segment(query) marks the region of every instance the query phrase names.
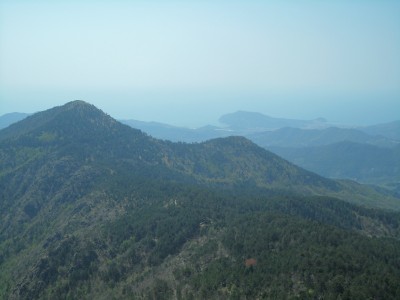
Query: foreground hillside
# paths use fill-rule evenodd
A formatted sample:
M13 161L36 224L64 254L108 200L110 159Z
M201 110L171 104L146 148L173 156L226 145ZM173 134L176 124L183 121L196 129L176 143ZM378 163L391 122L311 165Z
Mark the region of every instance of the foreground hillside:
M363 186L329 180L297 167L242 138L235 137L188 145L159 141L114 120L93 106L80 100L32 116L0 131L0 297L4 299L121 299L253 298L396 299L399 295L400 264L397 257L400 250L400 216L399 212L377 209L381 207L399 209L398 199ZM362 203L358 207L348 202Z

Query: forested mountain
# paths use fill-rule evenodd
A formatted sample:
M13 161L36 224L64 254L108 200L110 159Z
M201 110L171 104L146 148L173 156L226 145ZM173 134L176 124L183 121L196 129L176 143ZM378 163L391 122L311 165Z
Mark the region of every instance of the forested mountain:
M197 142L204 141L214 138L236 135L242 135L262 147L272 151L282 156L286 159L306 169L331 178L351 179L363 183L367 183L382 186L400 193L399 176L399 154L397 150L400 143L397 134L396 122L362 128L344 128L332 127L313 129L292 128L288 127L266 131L260 131L256 128L239 130L239 124L235 129L229 128L220 128L211 126L195 129L175 127L157 123L126 121L128 125L139 128L154 137L173 141Z
M360 202L375 207L388 207L396 209L400 207L395 199L375 193L366 187L359 189L360 185L329 180L300 168L286 161L242 137L221 138L197 144L174 143L158 140L118 122L94 107L82 101L73 101L64 106L54 108L34 115L1 131L0 140L4 146L3 155L5 163L1 169L11 171L17 166L20 152L34 160L50 153L57 160L66 153L77 159L93 160L96 167L99 160L115 168L116 161L124 168L140 165L140 169L135 167L129 172L153 172L152 176L161 176L164 171L168 177L211 186L233 187L251 184L255 187L303 194L318 195L322 194L340 197L347 201ZM355 188L359 191L354 195Z
M304 170L259 147L243 137L221 138L198 144L175 143L158 140L118 122L91 105L81 101L75 101L31 116L0 131L0 297L4 299L97 299L116 298L137 299L302 298L396 299L399 295L400 265L397 257L400 250L399 199L371 188L353 183L330 180Z

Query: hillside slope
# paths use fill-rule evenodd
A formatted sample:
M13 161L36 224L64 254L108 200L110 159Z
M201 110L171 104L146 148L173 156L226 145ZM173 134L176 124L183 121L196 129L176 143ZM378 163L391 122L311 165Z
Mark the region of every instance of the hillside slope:
M76 101L34 115L0 132L0 299L47 299L72 298L86 299L127 298L160 299L242 297L302 297L310 294L323 297L359 297L379 294L388 299L399 296L396 283L400 277L397 259L400 217L399 213L356 206L326 195L335 195L349 202L361 201L364 206L398 208L398 200L363 186L329 180L295 166L241 137L234 137L190 145L159 141L116 121L93 106L81 101ZM257 266L245 266L246 258L256 259ZM371 288L364 281L365 276L379 286ZM372 260L371 265L365 266L358 262ZM293 253L298 248L301 255ZM276 263L272 267L270 257Z
M366 183L389 186L400 182L400 147L388 148L382 148L370 145L347 142L343 142L319 147L292 148L274 147L270 147L274 152L299 165L307 169L327 177L334 178L346 178L355 180Z

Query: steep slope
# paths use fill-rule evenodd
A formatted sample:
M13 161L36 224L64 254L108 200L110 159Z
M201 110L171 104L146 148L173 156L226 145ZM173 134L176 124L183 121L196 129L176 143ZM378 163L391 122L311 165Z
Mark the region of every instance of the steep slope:
M298 192L303 188L311 191L315 191L320 187L330 191L339 187L334 181L325 179L310 172L308 172L286 161L274 154L256 145L244 137L227 137L208 141L203 143L190 145L180 144L172 144L174 157L171 161L167 156L166 162L171 168L182 171L186 174L193 176L199 181L209 182L214 184L221 184L238 183L242 185L246 184L253 187L258 187L284 189L289 187Z
M398 198L387 192L350 181L330 180L298 167L276 155L260 147L243 137L230 137L217 139L194 145L179 144L173 144L172 158L169 157L170 153L163 158L166 165L182 174L192 177L199 183L203 183L215 187L238 187L242 189L256 190L261 188L271 194L285 194L290 193L300 195L318 195L333 196L347 201L365 206L398 210L400 202Z
M19 223L19 217L33 216L38 213L43 205L54 205L58 198L62 201L84 195L90 191L92 186L96 184L96 180L112 170L113 158L117 158L120 163L129 160L130 164L141 166L155 164L157 159L157 144L141 132L122 125L93 106L81 101L76 101L34 115L1 131L0 132L0 176L1 196L3 200L0 204L3 219L8 220L3 214L11 211L15 214L9 214L10 222ZM20 214L15 211L24 207L25 213Z
M324 297L331 293L335 297L358 292L357 285L345 286L346 282L361 282L366 273L373 280L380 277L386 285L375 289L387 298L396 294L395 283L400 277L393 258L399 247L399 213L361 208L339 200L311 195L337 195L348 201L364 199L363 204L396 208L397 200L359 186L326 179L297 167L243 138L235 137L191 145L162 142L119 123L93 106L80 100L32 116L0 132L0 299L61 299L65 298L94 299L141 297L146 298L210 298L231 297L234 289L238 297L274 296L270 286L255 278L250 279L254 287L263 294L248 293L244 273L250 272L244 264L244 259L255 257L263 270L269 262L266 258L273 254L278 266L270 274L277 289L280 276L295 276L293 287L286 281L279 287L286 297L301 297L302 291L312 289L316 295ZM351 257L349 268L356 270L339 281L342 288L335 290L336 276L343 276L343 270L336 268L331 272L313 267L312 273L303 272L310 258L330 256L334 266L349 252ZM296 258L295 268L285 262L299 244L305 254ZM318 273L328 277L329 287L319 286L320 281L311 282L306 279ZM225 265L230 279L236 277L237 281L221 281L221 271ZM331 243L346 243L347 247L330 253ZM375 257L370 268L359 266L358 262ZM355 245L349 244L353 239L366 247L360 255ZM254 240L244 238L253 230L257 231ZM254 251L249 253L250 245L255 245ZM199 288L210 294L199 293Z
M58 107L53 108L30 116L20 122L15 123L8 127L0 131L0 141L7 139L12 140L29 137L36 138L40 141L57 140L58 135L64 139L83 141L88 141L95 140L99 137L112 137L129 132L138 134L137 130L132 130L113 119L94 106L83 101L77 100ZM45 134L42 138L41 134ZM50 135L46 138L46 134Z

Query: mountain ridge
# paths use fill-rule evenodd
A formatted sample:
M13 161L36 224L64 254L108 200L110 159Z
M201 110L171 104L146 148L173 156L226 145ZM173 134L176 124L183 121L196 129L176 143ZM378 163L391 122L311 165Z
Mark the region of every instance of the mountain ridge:
M241 111L224 115L220 118L231 117L234 119L237 114L241 115L245 122L254 122L253 116L257 116L261 123L266 120L267 123L272 120L282 120L279 126L259 126L253 127L249 126L241 128L240 125L233 122L233 126L223 126L223 127L207 125L199 128L188 128L175 126L158 122L147 122L130 119L118 121L133 128L139 129L156 138L178 142L201 142L209 139L229 136L232 135L243 135L258 143L259 141L270 146L289 146L289 144L278 144L273 140L268 142L268 136L272 134L277 135L280 130L297 130L298 134L294 136L297 139L312 134L316 134L319 129L321 135L328 135L329 131L336 130L334 132L336 139L332 142L345 141L345 139L337 140L340 135L347 136L347 140L355 142L365 142L369 144L374 144L382 146L392 146L393 141L399 140L398 133L398 121L362 127L352 126L336 126L327 122L324 118L319 118L312 120L301 120L270 117L261 113ZM10 121L7 114L0 117L0 124L10 125L19 120L18 118L14 121ZM325 126L308 126L304 128L304 122L310 122L315 125L319 122ZM301 145L296 143L295 147L304 146L314 146L306 141ZM32 114L14 113L25 117ZM266 137L261 137L266 134Z
M358 128L361 130L369 134L386 136L387 137L393 139L400 140L400 120L396 121L374 125Z
M346 178L370 184L398 184L400 177L400 146L388 148L383 148L372 145L368 145L351 142L341 142L327 145L301 148L277 147L270 147L271 150L285 158L305 168L331 178Z
M283 127L301 127L299 128L308 127L326 127L325 123L327 122L325 119L321 118L314 119L309 121L305 120L301 120L280 118L276 118L265 115L261 113L253 112L241 111L237 111L237 112L226 114L220 117L219 121L222 123L227 125L231 128L238 130L246 131L250 130L255 131L262 131L275 129Z
M92 105L81 101L75 101L34 115L14 125L0 131L0 143L8 139L10 145L32 143L38 146L43 156L50 148L61 157L72 151L81 160L89 161L118 159L110 165L118 164L125 168L131 168L139 165L155 176L168 172L182 179L207 184L215 184L219 183L228 186L242 185L245 183L268 189L295 190L300 193L319 195L325 193L359 201L365 201L365 195L375 192L371 190L363 196L359 192L357 197L351 196L351 190L348 186L325 178L295 166L243 137L235 137L221 138L197 144L174 143L157 140L140 131L120 123ZM382 198L382 204L395 207L393 200ZM3 168L4 171L11 163L7 163ZM159 168L161 172L154 172L155 168ZM17 158L9 158L11 162Z
M272 131L267 131L253 134L246 136L251 140L264 148L273 147L290 147L297 148L328 145L340 142L347 142L347 141L383 147L394 147L400 143L383 136L372 136L364 132L357 129L347 128L329 127L322 129L305 129L285 127Z

